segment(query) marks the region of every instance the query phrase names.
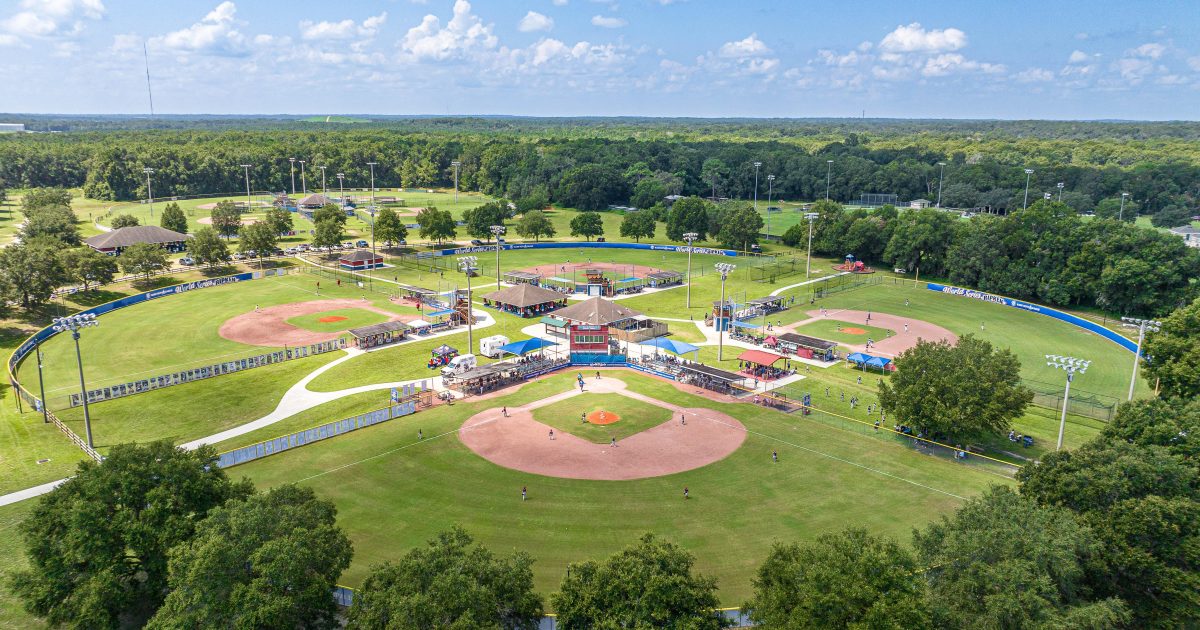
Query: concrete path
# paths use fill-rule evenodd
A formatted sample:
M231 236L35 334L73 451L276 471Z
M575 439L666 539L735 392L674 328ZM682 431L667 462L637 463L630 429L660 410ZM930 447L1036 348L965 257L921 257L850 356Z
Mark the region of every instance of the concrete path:
M788 290L836 277L849 274L850 272L843 271L832 275L815 278L798 283L779 288L771 292L769 296L777 296Z

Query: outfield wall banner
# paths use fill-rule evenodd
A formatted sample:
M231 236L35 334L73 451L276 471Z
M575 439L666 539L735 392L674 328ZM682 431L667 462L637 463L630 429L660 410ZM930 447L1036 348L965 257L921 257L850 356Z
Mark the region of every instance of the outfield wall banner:
M561 242L506 244L500 246L502 251L540 249L566 249L579 248L608 249L633 249L638 250L686 253L690 252L696 254L736 257L740 254L735 250L714 248L651 244L611 242L600 242L586 241L584 242ZM468 247L438 250L433 252L428 252L426 256L448 256L494 252L497 245Z
M123 308L155 299L195 290L251 280L266 277L287 275L288 269L272 269L270 270L249 272L216 278L190 282L154 290L126 297L81 311L77 314L90 314L98 316ZM31 404L35 404L37 399L17 382L15 377L17 364L38 345L57 333L49 326L36 332L24 342L10 355L8 366L10 379L21 397Z
M87 397L88 404L124 397L213 377L344 349L347 342L345 337L333 340L304 346L294 347L244 358L230 360L210 365L147 378L125 383L88 390ZM69 407L75 407L82 405L82 395L75 393L69 396Z
M1117 333L1098 324L1068 313L1044 306L970 289L934 283L927 283L926 288L933 291L985 301L1055 318L1096 334L1113 342L1133 353L1137 353L1137 343Z
M347 433L393 419L410 415L416 412L417 402L411 400L370 412L261 442L222 453L218 455L217 465L222 468L226 468L283 452L287 450ZM406 390L416 391L416 386L405 386Z

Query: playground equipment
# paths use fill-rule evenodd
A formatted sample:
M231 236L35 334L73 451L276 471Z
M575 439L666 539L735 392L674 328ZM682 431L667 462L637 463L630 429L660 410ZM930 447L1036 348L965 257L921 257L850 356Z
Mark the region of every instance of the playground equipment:
M848 272L858 274L870 274L876 272L873 268L866 266L864 262L856 259L853 254L846 254L843 264L835 266L834 269L838 271Z

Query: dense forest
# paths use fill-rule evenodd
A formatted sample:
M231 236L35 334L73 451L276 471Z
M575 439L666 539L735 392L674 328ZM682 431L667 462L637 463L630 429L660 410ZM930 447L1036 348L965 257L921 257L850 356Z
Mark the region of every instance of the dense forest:
M252 186L258 190L282 190L290 185L289 156L306 162L309 189L319 186L319 166L346 174L347 186L366 187L369 176L367 162L377 162L376 183L381 186L452 186L454 161L461 162L460 187L514 199L538 193L567 206L584 197L589 205L628 204L645 207L669 194L751 198L758 161L760 197L767 193L766 175L774 175L773 194L778 199L813 200L828 197L843 202L857 201L863 193L894 193L901 201L936 198L941 179L944 206L1007 209L1023 205L1027 168L1034 169L1028 184L1033 200L1063 184L1063 201L1080 212L1107 212L1127 192L1130 214L1193 209L1200 194L1200 125L1193 123L1129 123L1010 121L738 120L603 118L559 119L515 118L372 118L360 123L324 124L298 118L173 117L149 119L128 117L7 117L0 118L26 121L32 128L66 132L0 136L0 187L81 187L90 198L125 200L145 197L144 166L155 168L154 189L159 197L242 190L244 183L240 163L252 164Z

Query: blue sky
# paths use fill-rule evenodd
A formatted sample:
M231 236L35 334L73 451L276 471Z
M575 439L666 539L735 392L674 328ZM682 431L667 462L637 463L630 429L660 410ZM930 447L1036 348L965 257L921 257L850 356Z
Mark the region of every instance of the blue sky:
M397 0L373 2L320 2L305 0L0 0L0 111L47 113L145 113L148 109L142 55L143 42L148 49L157 113L311 113L854 117L1013 118L1098 119L1196 119L1200 107L1200 2L1192 0L1059 2L1055 1L774 2L698 0Z

